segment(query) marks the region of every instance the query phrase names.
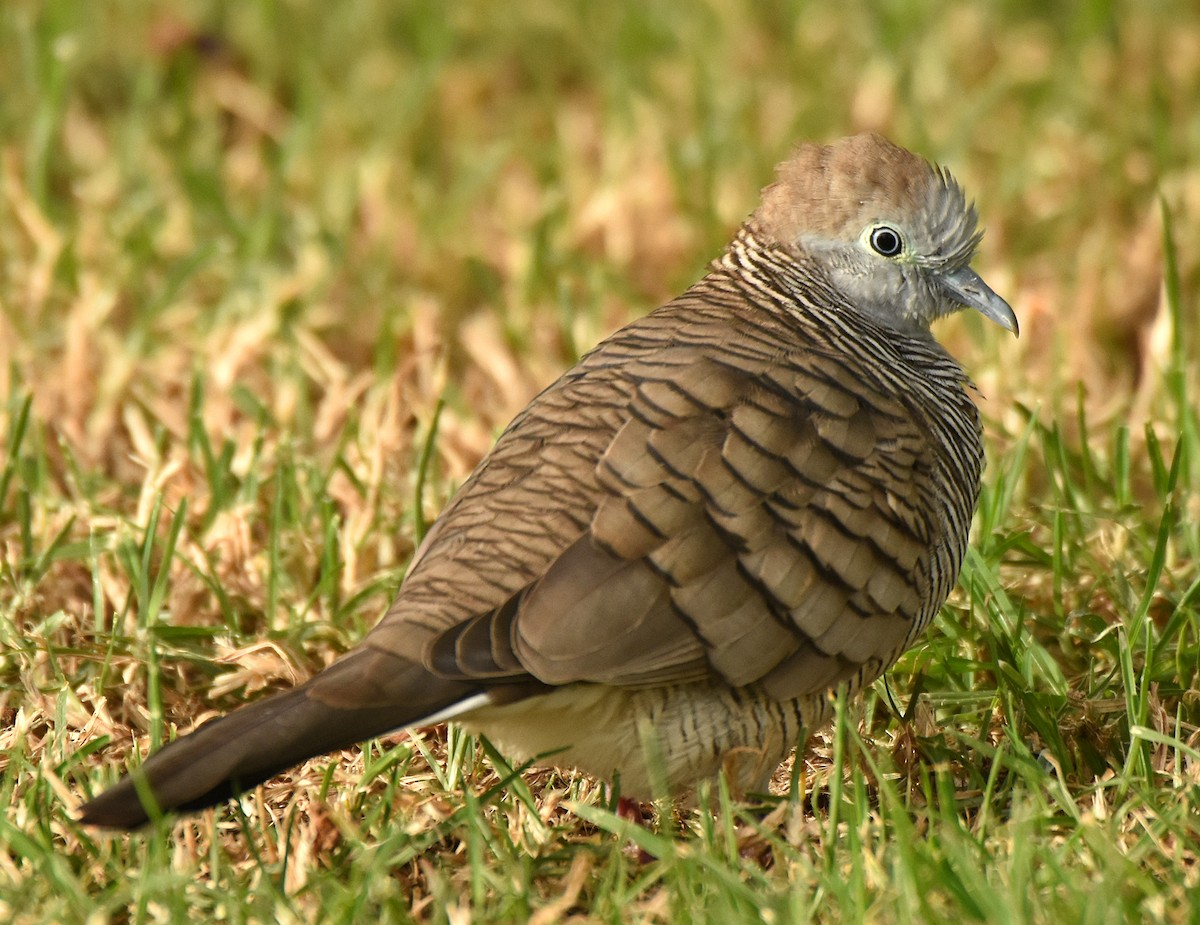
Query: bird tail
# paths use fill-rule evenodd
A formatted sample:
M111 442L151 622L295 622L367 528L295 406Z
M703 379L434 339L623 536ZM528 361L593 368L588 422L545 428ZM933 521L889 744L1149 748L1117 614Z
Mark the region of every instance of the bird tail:
M340 749L395 729L441 721L482 704L487 698L476 685L438 678L422 666L381 650L365 647L352 652L298 688L261 700L207 723L162 748L109 789L82 806L78 818L86 825L132 830L148 822L153 811L196 810L215 805L311 757Z

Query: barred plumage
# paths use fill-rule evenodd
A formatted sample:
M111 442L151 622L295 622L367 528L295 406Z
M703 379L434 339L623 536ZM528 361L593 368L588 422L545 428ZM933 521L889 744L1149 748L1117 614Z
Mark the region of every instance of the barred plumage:
M681 792L725 767L739 788L761 787L801 731L826 718L829 691L842 681L855 689L877 678L929 623L956 581L979 488L983 454L979 419L964 371L928 334L931 320L967 305L1016 332L1012 311L968 267L978 234L974 213L949 175L876 136L858 136L830 146L802 146L708 275L681 296L602 342L520 413L430 530L391 609L358 648L301 687L210 723L151 757L140 770L162 808L195 808L213 803L300 760L398 727L455 718L521 759L554 752L553 762L604 776L617 774L626 793ZM82 808L86 822L129 828L147 817L129 778ZM656 739L662 766L646 759L646 738Z

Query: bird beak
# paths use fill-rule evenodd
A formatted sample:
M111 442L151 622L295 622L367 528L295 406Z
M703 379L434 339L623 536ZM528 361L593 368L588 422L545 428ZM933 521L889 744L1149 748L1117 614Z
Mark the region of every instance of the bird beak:
M973 309L1015 335L1019 335L1019 327L1016 315L1007 302L997 294L969 266L964 266L954 271L941 275L940 281L952 299L966 307Z

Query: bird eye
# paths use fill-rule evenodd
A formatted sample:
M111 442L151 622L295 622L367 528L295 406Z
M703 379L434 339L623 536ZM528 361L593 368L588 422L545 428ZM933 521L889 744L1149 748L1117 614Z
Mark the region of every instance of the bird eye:
M871 247L879 254L886 257L894 257L901 252L903 245L899 232L888 226L878 226L871 230L869 238Z

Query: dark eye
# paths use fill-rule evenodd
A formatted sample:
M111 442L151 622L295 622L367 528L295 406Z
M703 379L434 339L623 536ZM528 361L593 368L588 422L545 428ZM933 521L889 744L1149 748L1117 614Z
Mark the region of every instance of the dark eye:
M887 257L894 257L902 251L902 241L899 232L887 226L879 226L872 230L869 238L872 248L881 255Z

